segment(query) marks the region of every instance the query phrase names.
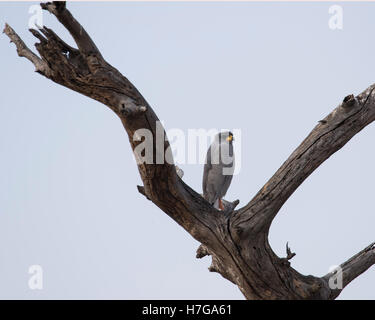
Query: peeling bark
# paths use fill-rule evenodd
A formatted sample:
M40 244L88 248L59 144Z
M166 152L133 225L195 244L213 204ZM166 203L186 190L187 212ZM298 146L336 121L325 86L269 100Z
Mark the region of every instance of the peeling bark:
M202 244L197 251L197 259L208 255L212 257L210 271L219 273L225 278L237 285L247 299L335 299L343 289L330 289L329 284L332 273L319 277L302 275L292 268L289 261L294 256L287 244L285 258L278 257L271 248L268 242L268 234L271 223L282 206L292 194L314 170L334 153L345 145L351 138L375 119L375 84L356 97L350 95L324 119L320 121L307 137L249 203L237 211L238 200L232 203L225 202L225 212L218 212L204 199L181 180L181 175L173 164L137 164L144 186L138 186L138 190L173 219ZM18 55L32 61L37 72L57 83L103 103L116 113L120 119L129 137L129 141L133 151L140 142L132 139L137 129L150 129L155 139L157 117L152 108L134 86L116 69L106 62L93 41L84 29L66 8L66 2L41 3L41 7L57 17L58 21L70 32L78 48L71 47L58 37L51 29L44 27L38 31L29 30L40 42L35 45L40 57L31 51L9 25L5 25L4 32L16 46ZM372 244L341 265L343 272L343 288L375 263L375 245ZM163 152L169 153L169 143L165 140ZM153 154L155 160L157 153L155 140Z

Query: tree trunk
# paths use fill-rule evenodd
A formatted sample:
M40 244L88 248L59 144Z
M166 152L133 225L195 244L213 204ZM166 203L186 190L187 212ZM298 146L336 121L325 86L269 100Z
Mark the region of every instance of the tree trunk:
M278 257L271 248L268 241L268 234L271 223L282 206L291 195L314 170L334 153L345 145L352 137L375 119L375 86L373 85L356 97L350 95L324 119L320 121L307 137L249 203L239 210L234 210L239 201L231 203L225 202L225 212L219 212L180 179L173 164L138 163L138 170L145 186L138 186L139 191L173 219L202 244L197 251L197 259L210 254L212 258L211 271L220 273L223 277L237 285L247 299L335 299L345 286L375 263L375 242L341 265L339 269L322 277L306 276L299 273L291 267L289 261L294 255L287 246L287 256L283 258ZM158 151L156 140L156 125L158 118L150 106L134 86L117 70L106 62L88 34L66 8L65 2L41 3L42 8L52 13L74 38L78 48L73 48L60 39L51 29L44 27L38 31L30 30L40 42L35 45L41 57L33 53L24 43L9 25L5 25L4 32L16 46L19 56L27 58L34 64L37 72L57 83L101 102L113 110L121 120L127 132L133 151L141 142L134 136L137 129L149 129L153 135L153 160L161 151L171 156L168 141ZM342 277L342 288L331 284Z

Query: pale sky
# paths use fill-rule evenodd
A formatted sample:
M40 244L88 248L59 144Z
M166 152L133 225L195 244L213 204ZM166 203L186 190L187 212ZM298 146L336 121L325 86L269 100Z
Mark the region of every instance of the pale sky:
M102 104L58 85L34 72L31 62L17 56L15 46L1 33L0 42L1 60L0 137L0 299L244 299L237 287L217 274L208 272L211 258L195 259L195 252L199 244L168 216L137 192L136 184L141 184L125 131L116 115ZM331 30L328 25L330 3L199 3L74 2L67 5L90 34L106 59L132 81L152 106L167 129L236 129L241 130L241 171L234 177L226 198L230 200L240 199L240 206L245 205L274 173L317 123L329 113L350 93L358 94L375 82L375 43L373 39L375 3L340 3L344 11L343 30ZM297 255L291 260L292 267L304 274L325 275L331 266L340 264L375 240L373 194L375 150L374 145L375 125L369 125L315 171L290 198L275 219L270 232L270 245L279 256L285 256L286 241ZM33 2L2 2L0 6L1 28L7 21L31 48L35 40L28 31L29 9ZM375 267L351 283L341 294L340 299L375 299ZM185 182L201 193L202 165L182 164ZM31 290L28 285L30 265L40 265L43 270L43 290ZM72 40L53 16L44 13L44 23L72 44Z

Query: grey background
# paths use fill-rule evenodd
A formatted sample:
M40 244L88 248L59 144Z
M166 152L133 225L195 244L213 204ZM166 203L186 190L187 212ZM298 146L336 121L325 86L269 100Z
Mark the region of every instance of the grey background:
M101 104L58 85L40 76L26 59L17 57L14 45L2 34L0 38L1 63L0 136L0 298L41 299L111 298L118 299L154 298L159 299L244 299L238 288L217 274L208 272L209 259L195 260L195 251L199 244L170 218L137 192L136 186L140 181L123 127L113 112ZM350 93L358 94L375 81L375 43L373 39L375 3L344 3L344 30L329 30L329 3L68 3L71 11L91 35L109 63L115 66L133 82L151 104L167 128L240 128L242 132L242 170L234 179L226 198L232 200L239 198L242 205L246 204L305 137L315 125ZM373 200L375 127L371 124L314 172L286 203L273 223L270 233L270 242L276 253L284 257L286 241L297 254L291 265L303 274L324 275L332 265L340 264L373 241L375 220ZM1 28L6 20L31 47L35 41L27 30L30 3L0 3ZM374 299L375 268L372 268L349 285L341 295L341 299ZM184 180L201 193L202 165L180 165L185 172ZM42 265L44 272L44 290L28 289L28 267L34 264ZM44 13L44 23L72 44L72 40L51 15Z

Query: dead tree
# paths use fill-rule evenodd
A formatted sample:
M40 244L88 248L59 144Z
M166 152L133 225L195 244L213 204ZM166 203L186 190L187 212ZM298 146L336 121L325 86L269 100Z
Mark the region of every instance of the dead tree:
M212 257L211 271L220 273L223 277L237 285L247 299L335 299L343 289L330 288L329 281L332 273L319 277L302 275L291 267L288 261L293 255L287 245L287 258L280 258L274 253L268 242L268 234L271 223L282 206L292 194L314 170L334 153L345 145L351 138L375 119L375 84L357 96L348 95L341 104L315 126L312 131L250 202L241 209L235 210L238 201L226 204L226 210L220 213L179 178L174 164L137 164L144 186L138 186L139 191L173 219L202 244L197 251L198 258L208 255ZM57 83L105 104L117 114L126 130L133 150L140 142L133 138L135 130L144 128L152 131L154 137L158 118L148 103L128 79L106 61L88 34L66 8L65 2L41 3L42 8L54 15L73 37L78 48L74 48L63 41L48 27L37 30L29 30L41 42L34 44L41 57L32 52L10 26L6 24L4 32L16 46L18 55L26 58L34 64L37 72ZM375 263L375 242L341 265L344 287ZM168 152L169 143L165 140L163 152ZM155 159L157 152L154 140L153 154Z

